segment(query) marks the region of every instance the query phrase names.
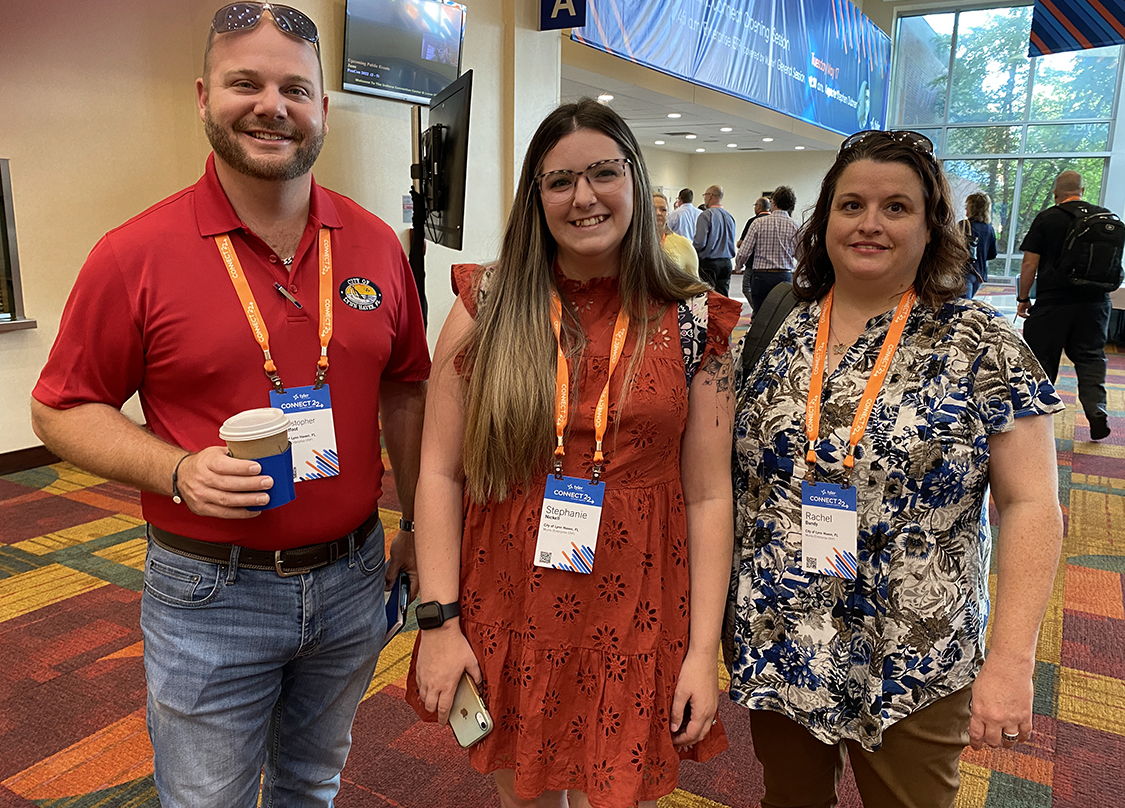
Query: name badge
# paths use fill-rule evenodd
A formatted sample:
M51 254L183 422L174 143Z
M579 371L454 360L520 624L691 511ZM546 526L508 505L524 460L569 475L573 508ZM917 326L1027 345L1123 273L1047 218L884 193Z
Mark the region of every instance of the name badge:
M318 390L311 386L291 388L284 393L270 392L270 406L283 410L290 419L289 436L293 454L294 480L298 482L337 476L340 472L329 387L326 385Z
M805 480L802 484L802 568L804 572L840 577L849 580L855 580L857 572L857 489L853 486L846 487L822 482L811 483Z
M535 550L535 566L589 574L593 568L605 486L579 478L548 475Z

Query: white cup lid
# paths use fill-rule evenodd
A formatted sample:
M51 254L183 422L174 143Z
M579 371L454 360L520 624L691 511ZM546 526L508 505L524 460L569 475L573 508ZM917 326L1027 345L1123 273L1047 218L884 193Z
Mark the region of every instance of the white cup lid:
M241 412L227 419L219 430L219 437L225 441L249 441L269 437L288 430L289 418L282 410L275 408L256 408Z

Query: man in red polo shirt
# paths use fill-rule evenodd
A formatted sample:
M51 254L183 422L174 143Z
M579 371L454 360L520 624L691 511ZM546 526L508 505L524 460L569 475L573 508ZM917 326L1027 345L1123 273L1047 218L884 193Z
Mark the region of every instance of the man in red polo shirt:
M424 394L430 364L418 295L405 257L391 228L347 198L316 185L310 172L327 132L327 109L315 25L303 13L285 6L242 2L221 9L214 18L197 91L199 112L214 151L200 180L102 237L79 274L49 359L32 396L35 433L57 454L99 475L139 487L150 536L141 614L156 781L163 808L250 805L270 805L329 806L337 792L356 708L370 681L386 629L382 591L401 568L414 575L412 523L403 524L386 566L378 505L381 488L380 415L405 519L412 521ZM239 411L273 405L290 413L293 444L317 447L315 462L295 462L296 498L281 507L257 511L275 482L257 462L229 457L217 434L221 423ZM126 420L119 407L138 391L147 427Z

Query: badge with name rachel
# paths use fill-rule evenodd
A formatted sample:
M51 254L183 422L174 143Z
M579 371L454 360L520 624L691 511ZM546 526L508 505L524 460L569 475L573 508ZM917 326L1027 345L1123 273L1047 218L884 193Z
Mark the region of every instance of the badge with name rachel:
M270 406L283 410L290 419L289 437L292 448L295 481L300 482L340 475L340 469L329 389L326 385L318 390L311 386L290 388L284 393L270 392Z
M849 580L855 580L857 572L857 541L858 531L857 508L857 489L853 486L843 486L820 482L803 481L802 486L802 568L804 572L840 577Z
M600 522L605 485L574 477L558 477L548 474L535 552L535 566L588 574L592 572Z

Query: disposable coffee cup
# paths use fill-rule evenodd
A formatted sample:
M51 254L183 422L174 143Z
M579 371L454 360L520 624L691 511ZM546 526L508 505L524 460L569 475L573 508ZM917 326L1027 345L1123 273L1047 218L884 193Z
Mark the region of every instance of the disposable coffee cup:
M261 467L261 474L273 477L273 486L268 490L269 502L261 506L251 506L249 510L259 511L278 507L295 499L295 485L291 447L288 436L289 417L278 408L256 408L239 413L226 420L219 431L220 438L225 442L232 457L257 461Z
M254 460L283 453L289 445L288 431L289 417L278 408L256 408L241 412L225 421L219 431L220 438L225 441L231 456L236 458Z

